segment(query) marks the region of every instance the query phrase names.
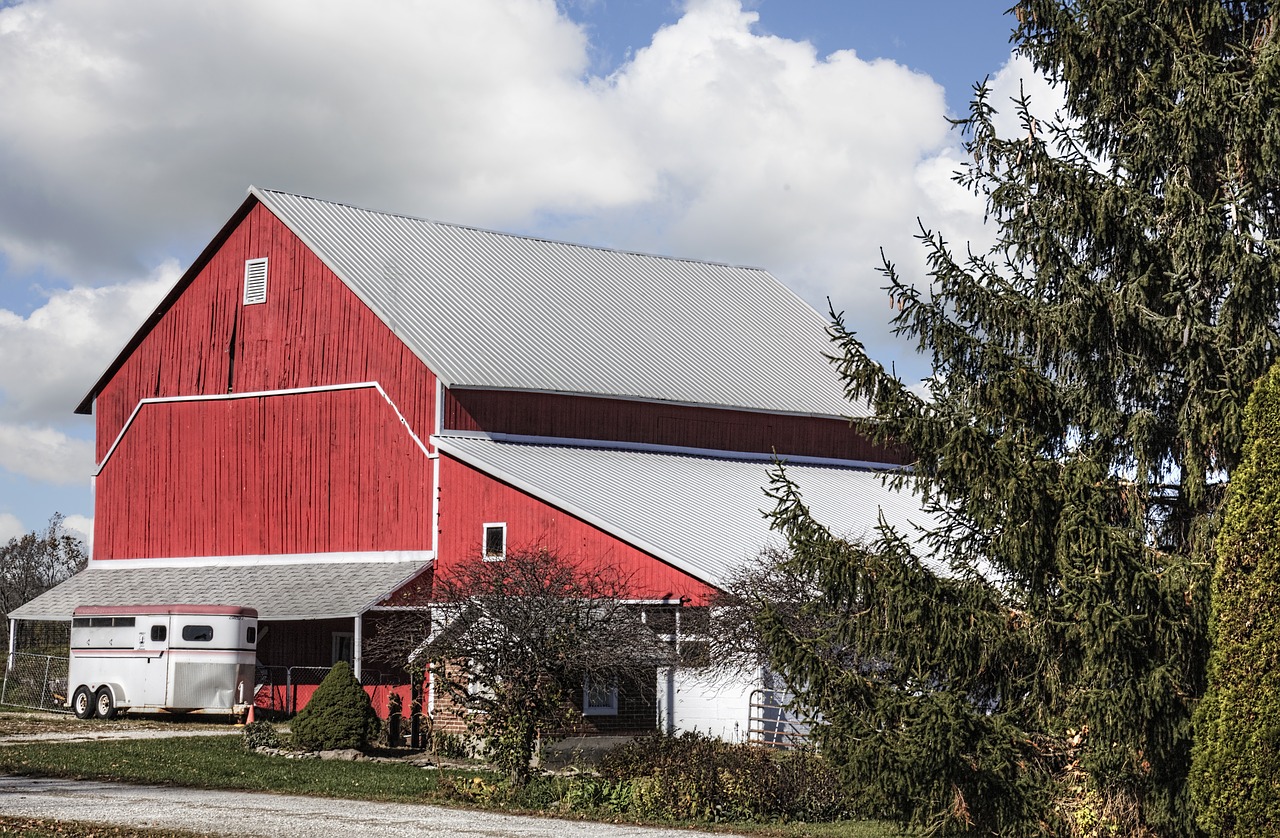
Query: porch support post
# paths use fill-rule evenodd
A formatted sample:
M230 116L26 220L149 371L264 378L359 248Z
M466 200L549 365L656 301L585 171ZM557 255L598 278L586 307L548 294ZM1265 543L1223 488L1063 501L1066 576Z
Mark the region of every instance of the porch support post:
M353 674L357 681L361 681L362 667L363 618L363 614L357 614L354 618L353 653Z
M17 621L15 617L8 620L9 625L8 648L6 670L14 669L16 653L16 631Z

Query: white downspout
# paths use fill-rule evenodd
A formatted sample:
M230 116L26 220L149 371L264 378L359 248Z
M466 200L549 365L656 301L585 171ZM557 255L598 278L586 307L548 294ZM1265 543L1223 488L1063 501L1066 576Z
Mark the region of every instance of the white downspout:
M425 712L428 717L435 717L434 664L429 664L427 668L425 689L426 695L426 701Z
M438 540L440 511L439 507L440 491L440 454L433 441L431 453L433 470L432 483L432 552L437 562L439 561L439 547ZM434 427L432 437L434 441L443 432L445 387L437 375L436 382L436 393Z
M361 680L362 666L363 614L358 614L354 618L353 651L353 661L352 666L353 670L353 674L357 681Z

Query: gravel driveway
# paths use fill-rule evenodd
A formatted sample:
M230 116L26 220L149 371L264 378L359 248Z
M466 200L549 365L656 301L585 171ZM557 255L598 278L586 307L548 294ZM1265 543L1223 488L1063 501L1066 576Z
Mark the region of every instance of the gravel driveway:
M18 816L91 821L123 825L184 829L214 835L249 836L333 836L396 838L400 836L514 838L692 838L709 833L498 814L423 805L354 801L287 795L132 785L75 780L30 778L0 775L0 811Z

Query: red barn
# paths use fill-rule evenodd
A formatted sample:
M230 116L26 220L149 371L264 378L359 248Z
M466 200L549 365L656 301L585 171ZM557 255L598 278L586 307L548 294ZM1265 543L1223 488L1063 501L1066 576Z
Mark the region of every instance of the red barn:
M875 470L900 462L898 452L872 445L857 429L858 407L847 403L832 365L824 318L763 270L595 248L443 224L252 187L248 197L94 385L77 410L96 415L97 455L94 554L86 571L13 612L12 620L65 620L76 606L148 602L233 603L257 609L263 629L258 654L264 667L324 667L347 657L369 682L377 679L361 661L364 630L382 612L425 602L432 576L459 562L532 543L584 557L602 557L629 572L636 602L672 612L699 606L732 570L771 541L762 488L775 452L832 528L856 536L919 507L883 488ZM652 697L635 712L655 719Z

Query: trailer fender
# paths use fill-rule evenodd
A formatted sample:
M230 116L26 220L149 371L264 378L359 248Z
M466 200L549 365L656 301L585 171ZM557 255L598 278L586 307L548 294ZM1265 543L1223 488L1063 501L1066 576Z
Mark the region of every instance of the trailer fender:
M100 684L95 694L95 715L101 718L113 718L119 713L127 710L128 706L125 702L125 692L120 684L111 682Z

